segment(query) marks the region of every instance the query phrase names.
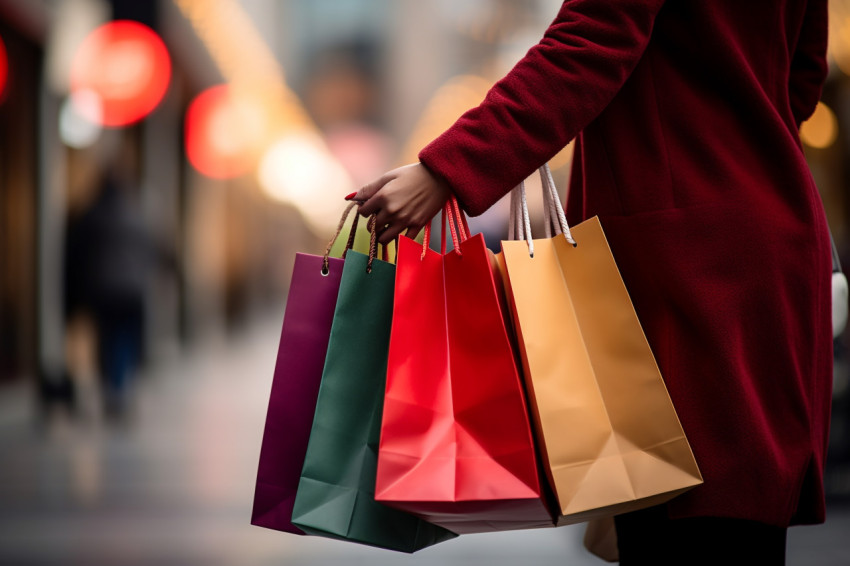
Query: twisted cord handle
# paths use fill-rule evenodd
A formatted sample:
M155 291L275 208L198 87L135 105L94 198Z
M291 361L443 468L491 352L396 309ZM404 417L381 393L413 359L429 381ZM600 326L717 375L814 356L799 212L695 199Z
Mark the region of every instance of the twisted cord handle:
M539 168L543 196L543 203L545 220L544 224L546 237L551 238L553 228L556 235L563 234L566 240L574 246L578 245L571 234L549 166L545 164ZM526 240L529 250L529 254L532 258L534 254L534 247L530 223L525 183L523 180L511 193L511 197L509 225L509 240L522 239Z
M370 233L370 241L367 266L367 273L371 273L373 262L377 254L377 236L376 223L377 215L373 213L369 218L367 225L367 228Z
M329 258L331 250L343 229L349 213L357 206L357 202L351 202L345 209L339 222L335 232L328 244L323 255L322 274L327 275L329 271ZM342 257L344 260L347 251L353 247L359 216L359 214L355 214L344 251Z
M461 243L469 238L470 230L465 216L461 210L458 202L455 197L451 197L445 204L441 213L441 253L445 254L445 226L447 217L454 248L457 253L462 256ZM430 246L431 228L431 222L425 224L423 244L420 259L424 259L426 253Z
M544 164L539 170L544 189L544 200L548 194L548 199L550 206L550 220L556 228L556 232L564 235L568 242L575 246L577 245L571 234L563 208L556 187L550 168L548 164Z

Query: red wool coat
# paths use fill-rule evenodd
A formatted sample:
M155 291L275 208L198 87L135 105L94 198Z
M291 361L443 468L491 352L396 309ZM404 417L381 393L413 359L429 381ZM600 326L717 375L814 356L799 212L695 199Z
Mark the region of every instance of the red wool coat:
M572 223L598 214L706 482L666 505L671 517L710 516L750 519L780 526L822 522L825 514L822 478L831 400L832 354L829 238L825 215L798 138L798 125L814 111L826 73L827 0L567 0L544 37L486 97L420 153L421 162L449 183L470 214L480 214L578 135L568 210Z

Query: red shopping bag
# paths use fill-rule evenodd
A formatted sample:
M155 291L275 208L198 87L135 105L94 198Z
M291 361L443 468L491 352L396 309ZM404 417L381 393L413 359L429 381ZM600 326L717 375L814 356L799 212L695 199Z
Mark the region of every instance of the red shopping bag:
M454 198L444 209L441 254L428 249L428 229L424 246L402 236L398 250L395 298L376 482L376 501L410 512L459 534L547 526L553 525L538 467L524 393L515 356L504 298L493 254L486 247L482 234L469 237L464 219ZM448 216L455 250L445 253L445 221Z

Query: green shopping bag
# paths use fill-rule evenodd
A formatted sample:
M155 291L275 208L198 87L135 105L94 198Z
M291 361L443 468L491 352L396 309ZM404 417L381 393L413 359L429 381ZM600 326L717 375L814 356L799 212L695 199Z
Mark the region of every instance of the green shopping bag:
M308 534L349 541L409 553L458 536L413 516L378 503L374 500L378 448L393 302L395 268L394 264L374 259L374 244L369 256L350 250L346 256L315 413L305 460L295 498L292 522Z

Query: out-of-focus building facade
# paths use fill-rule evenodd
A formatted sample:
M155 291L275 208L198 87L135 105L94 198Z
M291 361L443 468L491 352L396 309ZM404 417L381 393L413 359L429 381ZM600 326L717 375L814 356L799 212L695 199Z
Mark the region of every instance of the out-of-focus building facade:
M0 382L19 379L60 380L69 363L86 365L86 322L67 313L66 278L79 267L66 264L68 222L93 203L102 177L124 148L134 164L123 167L138 186L140 213L173 264L157 271L146 284L147 352L151 356L181 348L195 337L236 327L265 303L284 296L293 252L318 250L341 209L336 199L390 166L415 160L416 150L482 97L488 86L535 41L558 5L550 1L437 2L249 0L244 1L1 0L0 33L10 64L0 109L2 266L0 273ZM168 92L149 115L127 126L102 128L94 134L77 131L67 117L74 50L97 26L115 20L132 20L148 26L163 39L171 60ZM317 157L308 151L289 186L275 186L275 159L228 178L211 178L192 164L185 151L187 112L197 94L225 83L265 99L262 119L276 124L275 136L295 133L296 145L279 144L285 160L287 146L299 150L300 137L317 136L323 155L313 171L303 163ZM344 176L321 178L326 163L343 168ZM301 180L306 188L299 194L291 185ZM265 139L265 151L276 145L274 139ZM312 194L324 183L319 199Z

